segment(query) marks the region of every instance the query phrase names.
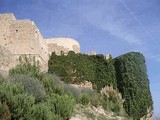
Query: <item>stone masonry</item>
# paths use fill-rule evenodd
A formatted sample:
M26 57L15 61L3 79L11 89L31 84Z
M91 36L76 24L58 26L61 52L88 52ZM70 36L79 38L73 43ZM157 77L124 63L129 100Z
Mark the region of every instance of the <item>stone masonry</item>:
M8 72L8 70L14 67L18 64L19 64L19 58L25 56L30 57L32 60L33 58L38 62L40 66L42 71L47 71L48 69L48 65L49 55L53 52L57 53L56 54L60 55L61 52L64 52L66 54L70 51L74 51L75 53L79 53L80 51L80 46L78 42L72 39L68 38L56 38L46 39L41 35L40 31L36 25L33 21L27 19L25 20L16 20L15 16L11 13L6 13L8 14L0 14L0 72L3 71Z
M60 55L62 51L65 55L66 54L70 51L74 51L76 53L80 53L80 46L78 42L72 39L68 38L51 38L53 39L48 39L46 40L48 44L48 48L50 55L54 50L56 54Z

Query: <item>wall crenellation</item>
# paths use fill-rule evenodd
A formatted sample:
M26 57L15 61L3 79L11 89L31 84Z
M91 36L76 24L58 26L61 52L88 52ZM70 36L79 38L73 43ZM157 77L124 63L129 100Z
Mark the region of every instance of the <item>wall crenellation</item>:
M10 68L15 67L15 66L20 63L17 62L20 56L28 55L35 56L36 60L39 61L42 71L47 71L48 67L48 66L49 55L53 52L57 53L58 54L62 51L66 53L70 51L74 51L75 53L79 53L80 51L80 46L78 42L72 39L68 38L60 38L44 39L44 38L40 32L40 31L34 22L28 19L22 20L17 20L13 14L11 13L7 13L5 14L0 14L0 53L1 57L0 62L0 71L4 70L8 71ZM9 56L6 57L5 54ZM11 56L13 57L8 57Z

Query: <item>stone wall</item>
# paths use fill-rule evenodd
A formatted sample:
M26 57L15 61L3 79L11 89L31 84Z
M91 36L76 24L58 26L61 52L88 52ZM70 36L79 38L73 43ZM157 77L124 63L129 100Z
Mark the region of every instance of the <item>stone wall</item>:
M16 20L15 16L11 13L3 13L5 14L0 14L0 21L9 21Z
M78 88L87 88L93 90L93 86L91 82L87 81L83 81L85 82L81 82L80 84L69 84L72 86Z
M35 58L36 62L37 60L43 72L48 70L48 64L49 56L52 52L56 52L59 56L60 55L62 50L64 53L68 53L70 51L75 51L75 53L79 53L80 51L80 46L78 42L72 39L66 38L56 38L50 39L46 41L41 34L38 28L34 22L30 20L16 20L15 16L10 13L6 13L8 14L0 14L0 58L0 70L3 71L7 71L11 68L16 66L19 62L19 57L23 57L26 56L32 59Z
M11 65L13 62L13 56L11 52L7 49L0 45L0 69L2 70L6 70L6 71L10 69L10 66L13 66Z
M58 55L62 54L61 53L61 51L64 51L62 52L66 54L70 51L74 51L76 53L80 53L80 46L78 42L73 39L69 38L53 38L51 39L46 39L46 40L48 44L48 48L50 55L53 51L54 52Z
M14 19L13 14L0 14L0 45L4 46L9 43L10 33L10 28L9 30L11 22L11 21L15 20L15 17Z
M13 21L10 26L10 42L5 46L11 51L12 51L13 54L39 54L38 47L36 45L36 41L38 41L38 38L37 40L33 39L35 38L34 30L34 26L33 26L31 21L29 20L15 20L17 21Z
M14 56L16 60L21 56L26 55L35 55L37 60L40 62L42 68L45 68L44 72L45 71L47 70L49 56L48 53L48 47L46 42L40 32L38 28L33 21L27 20L16 20L13 14L0 14L0 45L11 52L13 58L13 56ZM3 62L5 63L9 62L4 60ZM9 68L13 67L14 66L8 65L10 66ZM15 63L14 63L15 65L17 64Z

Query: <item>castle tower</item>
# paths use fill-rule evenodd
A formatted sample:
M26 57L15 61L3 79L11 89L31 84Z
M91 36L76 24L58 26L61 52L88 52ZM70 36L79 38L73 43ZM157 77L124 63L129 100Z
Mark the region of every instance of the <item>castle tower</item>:
M91 54L92 55L96 55L96 51L92 51Z
M61 51L63 51L64 54L66 54L70 51L74 51L76 53L80 53L80 47L79 43L75 40L70 38L52 38L50 39L46 39L48 46L49 53L50 55L53 51L54 52L58 55L61 55Z
M32 63L34 59L35 60L38 61L39 65L40 65L41 71L47 71L48 69L48 64L49 56L52 52L56 52L57 56L61 54L61 52L67 53L70 51L74 51L75 53L79 53L80 51L80 46L78 42L73 39L69 38L53 38L45 40L41 34L40 31L34 22L28 19L22 20L16 20L15 16L11 13L6 13L8 14L0 14L0 57L1 55L0 64L0 73L2 69L3 70L7 71L11 68L16 66L19 62L19 58L22 57L22 58L27 56L30 60ZM13 57L8 57L11 56Z
M16 20L16 19L13 14L9 14L11 13L7 14L0 14L0 45L11 52L16 58L14 59L17 59L21 56L27 55L34 56L35 56L36 60L40 62L41 65L40 65L44 71L47 70L49 56L48 53L48 47L46 42L40 32L38 28L33 21L27 20ZM18 62L14 63L17 64L17 63ZM14 60L16 61L18 60Z
M111 54L107 54L105 57L106 60L112 59L112 58Z

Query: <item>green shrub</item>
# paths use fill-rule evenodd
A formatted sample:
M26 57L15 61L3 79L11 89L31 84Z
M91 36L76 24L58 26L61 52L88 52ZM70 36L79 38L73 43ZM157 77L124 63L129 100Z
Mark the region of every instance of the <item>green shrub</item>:
M76 100L76 101L81 103L81 99L83 95L89 96L87 97L90 99L92 99L92 97L96 96L96 93L92 90L88 88L77 88L71 85L67 84L64 83L64 87L63 90L64 88L64 93L68 93L73 95L73 96Z
M75 100L72 96L66 95L61 96L54 94L50 97L49 101L48 101L52 109L52 111L56 112L54 113L62 117L63 119L64 120L69 120L67 119L71 118L73 111L74 106L75 104Z
M112 110L110 108L110 104L108 98L105 96L101 96L101 100L100 98L101 102L101 103L104 109L107 110Z
M4 83L4 79L0 73L0 85L3 81Z
M82 94L86 94L87 95L91 98L97 95L96 92L89 88L79 88Z
M96 107L100 106L101 104L101 100L100 102L101 97L102 96L98 94L96 95L95 96L91 98L91 104Z
M11 99L10 103L8 103L9 108L12 114L12 119L14 120L27 119L27 116L26 116L29 110L33 105L35 103L34 98L33 96L29 96L24 94L19 94L17 95L16 95L11 98L12 100Z
M35 78L32 78L25 75L16 75L10 77L8 82L5 81L0 84L0 109L1 107L0 111L0 119L8 120L12 119L13 120L23 120L21 119L28 120L54 120L67 120L71 117L75 103L75 98L74 100L73 96L67 95L49 94L46 96L44 96L42 100L38 102L35 102L35 97L28 94L30 92L30 88L32 92L29 94L33 94L33 90L35 89L34 93L37 94L37 89L33 88L33 89L31 88L37 86L40 90L42 86L39 86L39 82L37 85L37 79L35 82ZM26 89L28 90L29 88L29 92L27 91L26 93Z
M54 92L54 81L51 77L44 75L40 81L42 82L44 87L46 91L46 93L49 93L50 94Z
M23 86L19 84L15 84L7 82L2 82L4 83L0 84L0 100L3 105L7 105L3 107L6 107L6 110L9 109L8 112L10 111L11 115L11 119L14 120L24 119L27 117L25 116L28 111L29 108L35 103L34 98L33 96L28 96L28 95L24 93L24 88Z
M21 83L24 87L25 92L34 96L35 96L36 100L36 101L40 101L43 97L45 95L46 95L45 89L44 87L37 78L33 78L29 76L25 75L13 75L15 76L11 76L9 79L10 82L13 83Z
M39 67L34 64L35 65L33 65L29 63L22 63L16 66L16 67L9 70L9 74L10 76L20 74L28 75L32 77L38 77L40 73L40 71Z
M74 87L71 85L65 83L61 81L59 77L54 74L44 74L41 79L40 81L42 82L45 88L47 94L50 95L54 93L57 94L61 95L66 94L72 94L77 101L78 102L82 103L81 102L81 98L82 96L80 95L85 94L90 98L93 96L95 96L95 92L94 94L93 90L86 88L78 88Z
M72 86L68 84L64 84L64 93L69 93L73 95L77 102L80 98L81 90Z
M80 100L81 104L86 105L88 105L90 101L90 97L86 94L82 94Z
M118 100L118 98L112 95L107 96L105 95L101 95L101 96L100 100L101 104L105 110L111 111L119 115L119 114L123 108L122 105L123 107L123 103L122 102Z
M121 108L120 109L120 105L117 101L117 103L113 103L113 107L111 109L113 112L118 113L119 113Z
M45 74L41 77L40 81L42 82L47 94L51 94L55 93L60 95L63 94L63 84L59 77L53 74Z
M19 84L15 84L6 82L2 82L4 83L0 84L0 99L2 102L2 103L6 101L7 103L11 101L13 96L17 95L18 94L23 94L24 92L24 87L23 86Z
M7 106L6 102L1 103L1 100L0 102L0 120L11 120L11 114L9 110L8 105Z
M59 116L54 114L50 109L51 108L46 105L47 104L42 103L38 103L40 104L36 104L32 106L29 110L28 114L27 115L27 119L30 120L62 120Z

